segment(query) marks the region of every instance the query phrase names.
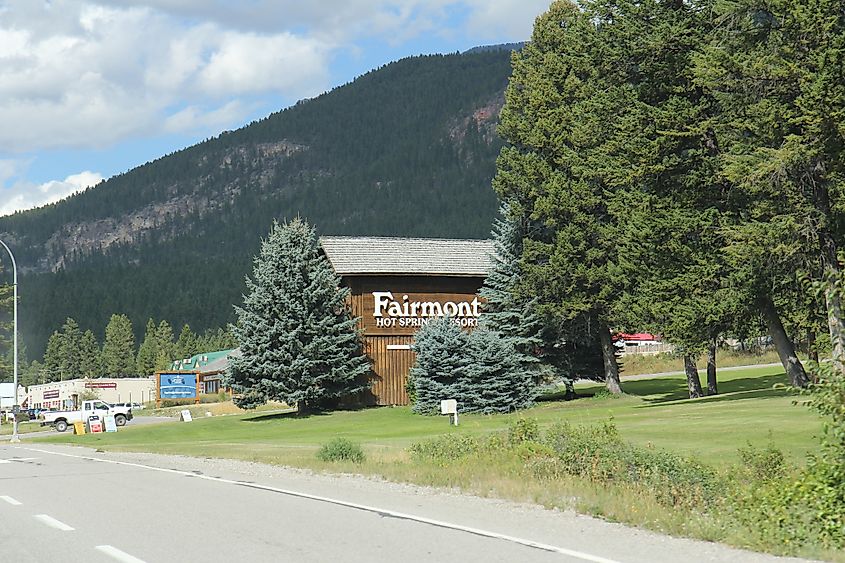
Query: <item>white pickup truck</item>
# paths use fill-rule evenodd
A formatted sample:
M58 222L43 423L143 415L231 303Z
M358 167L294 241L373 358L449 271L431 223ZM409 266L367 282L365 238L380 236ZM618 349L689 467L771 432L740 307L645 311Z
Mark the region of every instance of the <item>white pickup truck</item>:
M87 400L82 402L82 409L75 411L67 411L45 412L41 426L52 425L59 432L65 432L71 423L87 421L90 416L97 416L103 418L107 415L114 416L116 426L123 426L133 418L131 408L127 407L112 407L108 404L99 400Z

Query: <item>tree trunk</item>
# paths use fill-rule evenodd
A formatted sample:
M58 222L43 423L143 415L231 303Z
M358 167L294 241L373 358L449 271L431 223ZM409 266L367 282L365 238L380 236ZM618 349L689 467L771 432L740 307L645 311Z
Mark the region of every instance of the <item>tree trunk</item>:
M622 393L619 374L618 365L616 361L615 348L613 345L609 328L603 323L599 323L599 329L602 351L605 375L606 388L612 393L617 395Z
M818 363L819 359L818 351L816 347L816 333L814 329L811 328L807 330L808 356L813 362Z
M760 299L761 312L764 316L769 332L790 382L795 387L807 387L809 380L801 363L796 354L792 341L788 338L773 302L770 297L766 296Z
M310 413L310 406L307 401L303 399L297 402L297 416L304 416Z
M838 369L840 373L845 372L845 319L843 319L843 311L841 289L841 271L837 249L837 244L832 234L825 229L821 229L818 234L821 251L824 285L825 302L827 311L828 325L832 348L832 359L834 367ZM831 216L831 209L830 196L825 182L815 183L817 205L826 216ZM816 172L820 175L824 175L824 165L819 162L816 166Z
M702 397L703 393L697 370L695 358L691 355L683 355L685 372L688 384L689 395L690 399Z
M832 281L825 281L825 298L827 310L828 321L828 325L832 346L832 360L834 365L841 373L845 371L845 327L843 327L843 316L842 299Z
M718 394L717 385L716 357L717 347L716 338L714 337L709 344L707 360L707 395L714 395Z

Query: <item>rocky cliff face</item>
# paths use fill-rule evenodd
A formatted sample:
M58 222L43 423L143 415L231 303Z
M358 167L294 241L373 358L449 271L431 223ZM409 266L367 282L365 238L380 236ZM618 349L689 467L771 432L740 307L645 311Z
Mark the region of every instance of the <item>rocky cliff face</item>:
M23 265L21 271L29 273L56 272L68 266L70 261L82 259L95 253L104 253L116 245L133 245L152 235L162 244L183 233L192 226L184 222L183 217L190 216L201 218L206 215L218 213L232 205L245 183L255 189L265 190L270 188L274 176L272 172L283 160L307 150L306 146L286 141L273 143L261 143L254 146L240 146L227 149L212 162L209 154L201 157L198 168L251 170L246 183L242 177L207 190L208 174L198 176L192 182L166 185L162 191L166 197L118 216L85 221L69 221L53 232L43 244L43 252L36 262Z

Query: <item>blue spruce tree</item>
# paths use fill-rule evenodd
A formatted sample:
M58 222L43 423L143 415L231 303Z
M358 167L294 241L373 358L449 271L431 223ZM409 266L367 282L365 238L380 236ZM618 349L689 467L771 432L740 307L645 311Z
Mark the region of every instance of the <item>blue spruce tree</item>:
M555 345L554 337L544 325L534 309L534 301L518 297L517 290L520 275L519 261L522 250L523 227L510 215L508 205L503 205L500 210L503 219L497 219L494 223L492 234L496 253L493 257L493 266L488 274L479 295L485 299L481 320L482 326L499 333L510 342L518 356L519 361L525 370L531 371L538 382L549 376L550 370L540 363L540 356ZM544 335L549 342L544 346Z
M579 378L603 378L601 350L595 345L595 338L590 338L588 329L577 322L559 323L552 314L544 314L542 308L520 284L522 274L520 263L523 253L523 240L530 230L538 231L542 228L532 224L529 218L519 216L504 202L499 210L502 218L495 220L492 233L496 251L491 269L479 294L486 300L481 318L482 326L499 333L513 346L524 369L531 372L536 385L555 380L564 384L570 397L574 397L574 381Z
M297 406L300 413L316 408L325 408L334 400L359 392L367 387L366 376L369 371L369 361L363 354L360 336L346 304L348 289L340 287L338 278L319 249L315 229L299 218L284 224L274 223L268 238L262 243L260 253L256 258L252 278L246 278L247 291L242 307L235 307L237 322L232 328L241 350L242 356L233 358L228 375L228 382L239 396L234 401L243 408L253 408L271 399Z
M409 393L413 400L412 411L421 414L434 414L439 412L441 399L457 399L460 405L462 391L460 382L463 377L467 362L467 334L447 318L432 319L415 334L414 350L416 354L416 361L409 374Z
M536 370L527 369L520 353L514 348L514 340L504 337L497 332L480 328L468 334L466 354L468 359L458 385L461 391L458 397L460 411L465 412L477 412L486 414L510 412L532 406L537 395L537 386L534 378Z
M514 348L512 340L503 337L497 332L481 328L469 333L462 330L448 317L433 319L416 333L414 348L418 357L409 374L409 385L413 399L412 411L422 414L434 414L439 411L440 401L446 399L457 399L459 412L502 413L529 407L533 404L537 389L533 371L526 369L520 355Z

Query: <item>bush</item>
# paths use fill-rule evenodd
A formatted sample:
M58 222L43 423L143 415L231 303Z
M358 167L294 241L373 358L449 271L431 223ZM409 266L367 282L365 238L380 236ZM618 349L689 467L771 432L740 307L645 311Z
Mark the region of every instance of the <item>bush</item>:
M418 459L440 463L447 463L477 453L480 449L480 444L478 439L473 436L457 434L449 434L428 440L411 444L409 450L412 455Z
M616 482L642 486L651 492L661 503L672 506L704 507L716 498L719 484L714 470L699 463L665 451L657 451L632 445L623 441L611 421L598 426L574 427L566 423L555 425L547 433L544 442L556 455L559 463L554 469L573 475L584 477L597 482ZM549 469L546 462L540 469L546 477Z
M764 449L759 449L750 444L745 448L740 448L738 451L743 468L751 480L764 482L784 477L785 467L785 457L782 451L770 444Z
M508 426L508 432L509 442L514 445L526 442L537 442L540 438L540 432L537 420L532 418L519 418L510 422Z
M346 461L350 461L354 463L362 463L365 459L365 455L360 445L346 438L338 437L321 446L316 455L318 459L325 462Z
M223 391L216 393L200 394L200 403L205 404L225 402L227 399L227 395Z

